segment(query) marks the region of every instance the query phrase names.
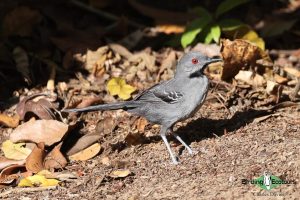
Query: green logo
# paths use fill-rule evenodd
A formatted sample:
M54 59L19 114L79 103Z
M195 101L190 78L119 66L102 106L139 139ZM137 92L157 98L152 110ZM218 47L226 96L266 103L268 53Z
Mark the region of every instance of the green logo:
M251 184L256 185L261 188L265 190L270 190L279 186L283 184L295 184L295 181L289 180L290 181L284 180L283 180L275 176L270 174L270 173L265 172L262 176L258 178L253 180L243 179L242 180L242 184Z

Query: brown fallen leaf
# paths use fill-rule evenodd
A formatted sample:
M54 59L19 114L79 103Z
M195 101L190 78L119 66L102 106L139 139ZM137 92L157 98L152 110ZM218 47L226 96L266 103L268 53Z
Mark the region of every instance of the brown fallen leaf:
M119 54L121 56L127 59L128 59L133 55L128 49L123 46L119 44L114 43L110 43L109 46L114 52Z
M155 66L155 58L154 56L149 54L149 53L144 52L140 52L133 55L128 61L130 62L139 63L138 66L139 69L143 69L147 68L150 72L155 72L157 68Z
M38 145L32 150L31 154L27 157L26 162L26 169L31 172L36 173L44 169L44 165L43 163L45 155L45 149L44 151L45 146L44 143L38 143Z
M167 34L179 34L184 32L185 28L185 27L181 25L171 24L167 24L165 25L159 25L155 27L155 28L157 32L161 32Z
M81 150L85 149L93 144L101 138L101 135L96 133L91 133L83 136L76 142L72 148L68 150L66 154L69 156L81 151Z
M287 67L287 66L283 68L284 70L285 71L289 74L298 78L300 78L300 71L295 68L291 67Z
M148 122L146 118L141 117L137 119L134 124L136 125L137 129L140 133L143 133L145 131L145 127L148 125Z
M54 120L37 120L35 121L29 121L19 126L11 133L10 138L11 142L16 142L29 141L37 143L44 142L46 146L49 146L55 143L60 141L68 131L68 125L65 124L61 122Z
M73 161L84 161L94 157L95 156L100 152L101 148L100 144L98 143L96 143L91 146L81 151L70 156L69 157L70 160Z
M47 94L39 93L41 94L35 94L24 98L19 102L17 106L16 111L22 121L24 119L26 114L30 112L35 114L36 115L41 119L55 119L55 116L52 110L57 108L56 107L56 106L49 101L48 99L44 98L45 97L55 98L56 97L52 97ZM36 101L34 100L37 99Z
M0 124L1 124L7 127L14 128L18 126L19 124L19 120L20 122L19 116L17 115L12 116L12 117L5 114L0 114Z
M51 170L56 169L60 169L64 168L67 164L67 161L63 154L61 153L60 149L62 144L58 144L60 145L56 145L52 150L45 158L44 163L45 169Z
M3 169L0 174L0 185L3 184L9 184L13 182L13 181L18 179L22 176L23 177L29 176L33 173L26 171L25 165L21 165L15 164L16 165L12 165Z
M111 177L116 178L122 178L126 177L132 173L128 170L117 170L113 171L110 175Z
M85 69L89 71L89 72L94 74L95 76L95 72L100 70L104 65L104 63L107 58L106 53L107 53L109 49L108 46L104 46L99 48L95 51L89 50L87 50L86 54L86 58ZM97 69L94 68L96 67Z
M237 39L233 41L227 39L225 40L221 40L221 54L223 58L223 62L224 62L223 66L222 77L221 75L222 80L228 80L232 78L236 75L237 75L240 70L248 70L249 68L253 70L258 66L256 62L257 60L264 59L269 61L267 62L272 62L267 53L265 52L257 46L256 46L251 43L241 39ZM263 74L266 68L265 67L261 67L257 70L262 74Z
M277 83L282 84L286 84L288 81L288 79L277 74L274 74L274 79Z
M9 166L14 165L23 165L25 163L25 159L21 160L16 160L8 159L2 156L0 156L0 170L1 170Z

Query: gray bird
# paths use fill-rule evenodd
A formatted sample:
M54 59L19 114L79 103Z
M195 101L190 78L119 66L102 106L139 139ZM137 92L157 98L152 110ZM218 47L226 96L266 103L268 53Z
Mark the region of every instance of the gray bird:
M134 100L128 101L106 104L91 106L85 108L75 109L67 109L63 112L76 112L97 111L122 109L134 114L145 117L150 122L161 125L160 135L166 146L173 163L177 164L178 162L174 154L166 137L166 133L172 130L173 125L177 122L186 119L195 113L201 106L206 98L209 86L209 81L202 71L211 63L222 61L221 59L214 58L210 58L198 52L189 52L181 58L177 65L175 76L169 80L155 85L144 91L133 99ZM189 154L193 154L193 151L177 134L173 132L173 136L188 150Z

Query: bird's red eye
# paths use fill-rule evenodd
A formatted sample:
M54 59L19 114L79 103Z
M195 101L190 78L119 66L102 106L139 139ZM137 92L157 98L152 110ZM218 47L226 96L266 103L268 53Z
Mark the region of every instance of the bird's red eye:
M192 62L193 64L197 64L198 63L198 59L194 58L193 57Z

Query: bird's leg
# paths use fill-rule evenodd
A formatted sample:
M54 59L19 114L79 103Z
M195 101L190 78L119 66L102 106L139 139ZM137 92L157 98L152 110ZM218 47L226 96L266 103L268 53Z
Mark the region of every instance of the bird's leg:
M174 164L178 164L177 158L175 156L172 151L169 143L166 137L166 135L168 128L167 128L163 126L162 126L160 131L160 135L165 144L170 155L171 159L173 163Z
M173 132L173 136L183 145L184 145L187 150L188 150L189 154L194 154L193 150L188 146L190 145L188 145L182 140L180 136Z

